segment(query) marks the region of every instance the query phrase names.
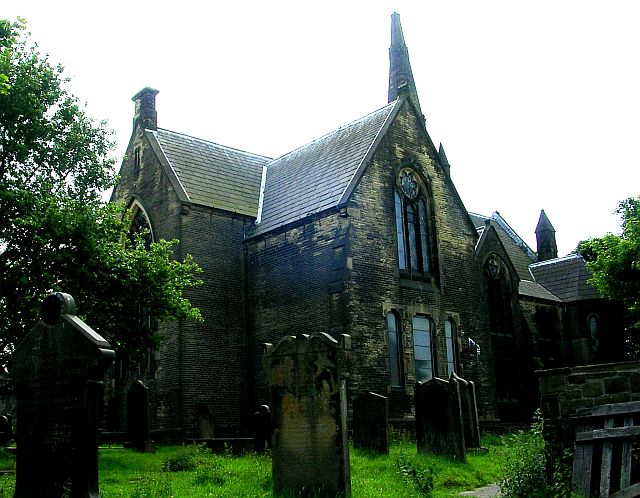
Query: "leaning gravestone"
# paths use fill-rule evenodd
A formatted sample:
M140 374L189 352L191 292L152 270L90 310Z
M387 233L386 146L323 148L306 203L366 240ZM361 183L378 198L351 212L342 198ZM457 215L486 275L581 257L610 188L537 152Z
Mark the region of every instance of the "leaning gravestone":
M353 401L353 443L355 448L363 449L382 454L389 454L388 415L388 402L386 397L372 392L368 392L361 395Z
M69 294L57 293L50 295L44 300L41 319L18 346L12 356L10 372L15 381L17 436L16 485L14 497L23 498L72 496L77 497L99 498L98 485L97 423L100 403L103 399L102 374L113 361L114 353L107 342L75 315L75 302Z
M155 448L150 437L150 422L148 389L141 380L137 380L132 383L127 393L127 406L128 440L125 444L126 447L142 452L155 452Z
M324 333L310 336L305 334L283 338L276 346L265 344L265 359L269 370L273 425L272 470L274 495L327 497L350 496L351 491L346 419L347 415L345 384L348 356L351 347L349 335L341 335L339 343L329 335Z
M475 394L475 387L473 382L461 378L452 372L451 377L459 382L463 425L463 429L465 440L465 448L480 448L481 445L477 411L477 404Z
M466 461L460 390L458 381L453 378L448 381L438 378L433 378L423 383L416 383L415 394L415 400L417 451L421 453L430 453L452 457L461 461Z

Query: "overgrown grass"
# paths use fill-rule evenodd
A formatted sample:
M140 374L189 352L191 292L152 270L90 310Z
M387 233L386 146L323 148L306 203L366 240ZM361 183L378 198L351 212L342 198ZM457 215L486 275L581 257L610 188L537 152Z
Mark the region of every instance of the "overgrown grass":
M230 454L215 455L201 446L159 447L156 454L143 454L120 448L100 449L100 493L103 498L122 497L126 498L251 497L272 497L271 456L248 455L235 457ZM393 443L389 456L382 456L351 449L350 453L352 497L397 497L402 498L428 496L435 498L452 497L463 491L500 481L500 462L494 447L490 447L487 454L468 453L468 464L430 455L416 454L415 442L403 438ZM0 498L12 496L16 478L12 475L0 477Z

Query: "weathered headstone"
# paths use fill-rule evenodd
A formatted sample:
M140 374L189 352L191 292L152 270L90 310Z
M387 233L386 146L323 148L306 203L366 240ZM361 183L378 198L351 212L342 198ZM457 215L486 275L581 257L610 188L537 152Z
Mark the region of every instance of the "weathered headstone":
M386 397L372 392L368 392L361 395L353 401L353 443L355 448L372 451L376 453L389 454L388 413L388 401Z
M4 415L0 417L0 445L5 446L10 442L13 436L12 425L12 419L11 415Z
M423 383L416 383L415 394L416 427L417 449L419 453L430 453L452 457L464 462L466 461L460 390L458 381L453 378L448 381L438 378L433 378Z
M149 397L147 388L142 381L137 380L132 383L127 393L127 415L128 439L124 446L143 452L154 452L155 448L151 440L150 435Z
M465 448L480 448L481 444L477 410L477 403L475 393L475 386L473 382L461 378L454 373L450 376L458 381L460 390L462 415L465 444Z
M262 404L254 414L253 419L254 450L258 453L263 453L267 448L271 446L271 412L269 406Z
M309 496L320 497L351 496L351 489L347 434L346 385L348 356L351 348L350 335L340 335L339 343L329 335L324 333L310 336L305 334L285 337L275 346L266 343L264 353L269 372L273 423L272 471L274 495Z
M15 382L16 394L17 449L15 498L58 497L68 494L74 497L98 498L98 470L97 427L99 407L103 400L102 374L113 361L114 353L107 342L75 315L75 302L69 294L57 293L50 295L44 300L41 319L18 346L12 356L10 372Z
M208 405L204 403L200 403L197 408L199 435L200 439L209 439L214 437L214 425L212 419L212 415Z

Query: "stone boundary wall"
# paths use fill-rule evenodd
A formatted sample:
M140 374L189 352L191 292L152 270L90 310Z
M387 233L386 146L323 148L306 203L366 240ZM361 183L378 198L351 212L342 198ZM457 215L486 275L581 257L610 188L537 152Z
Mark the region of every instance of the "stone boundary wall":
M541 397L541 408L544 421L544 437L550 448L552 460L559 457L565 447L573 452L574 433L575 429L571 420L580 410L600 405L636 401L640 401L640 361L626 362L543 370L537 372Z

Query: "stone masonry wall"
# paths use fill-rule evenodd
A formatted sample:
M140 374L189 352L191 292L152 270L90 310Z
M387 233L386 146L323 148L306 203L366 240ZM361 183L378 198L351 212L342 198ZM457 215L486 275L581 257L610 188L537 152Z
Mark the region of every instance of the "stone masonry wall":
M247 412L247 400L246 347L244 301L244 256L242 243L245 226L251 223L252 219L213 209L181 203L146 139L139 133L132 143L120 173L121 180L112 197L129 203L134 198L140 202L149 216L155 239L177 239L181 241L174 249L177 259L191 253L203 270L203 285L185 292L188 299L201 310L204 322L182 320L160 326L164 338L157 354L157 369L153 371L136 370L131 372L122 387L125 392L131 382L139 378L150 388L152 429L163 433L167 437L197 436L197 412L199 403L206 405L211 412L214 425L218 428L238 427L244 422ZM133 164L133 151L138 145L142 151L142 166L136 175ZM126 406L120 401L121 413L126 416Z
M346 330L344 304L331 290L337 285L347 264L340 247L335 246L340 243L344 220L344 213L333 212L318 218L307 219L305 224L289 227L248 241L249 275L251 319L254 350L251 355L254 359L257 395L256 404L268 402L268 380L263 366L260 345L264 343L276 343L285 336L298 334L329 333L336 336Z
M180 238L180 216L182 205L145 137L139 131L134 137L128 149L120 171L120 181L113 191L112 199L124 202L127 206L135 199L143 206L149 218L155 240ZM114 377L116 385L116 409L119 413L120 424L119 429L126 430L126 392L131 383L140 378L149 389L151 408L151 429L174 429L182 426L180 408L180 366L178 352L179 326L176 322L161 326L161 332L165 338L157 355L157 368L154 372L141 371L129 364L124 357L117 358L114 367ZM141 147L141 166L138 173L134 172L134 151L136 147Z
M474 252L477 236L453 185L437 164L435 150L408 103L406 102L378 148L371 163L352 194L348 210L349 230L348 259L351 263L350 277L345 288L347 308L350 318L348 333L352 336L353 369L349 384L355 395L369 390L389 397L390 417L397 419L411 417L413 409L412 399L415 376L412 329L412 317L417 314L429 315L435 323L435 345L438 376L446 377L444 321L451 316L457 325L458 349L463 359L467 359L468 337L480 344L483 354L475 366L465 361L459 374L476 382L480 409L484 417L495 417L492 373L486 352L490 351L486 333L488 329ZM439 262L439 283L405 279L398 270L394 199L394 185L400 168L408 164L429 184L433 198ZM404 389L390 389L386 325L386 314L394 310L400 318L403 357Z

